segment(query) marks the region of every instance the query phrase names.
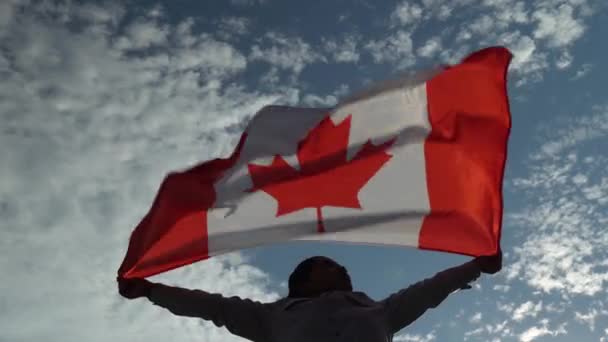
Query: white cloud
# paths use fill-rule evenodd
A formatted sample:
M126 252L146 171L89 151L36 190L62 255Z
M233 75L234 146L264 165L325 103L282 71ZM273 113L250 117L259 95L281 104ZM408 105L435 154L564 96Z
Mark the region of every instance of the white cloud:
M470 331L465 332L464 336L464 340L468 340L471 336L478 336L484 333L484 328L480 327Z
M338 86L338 87L333 93L333 95L340 99L343 97L344 97L350 93L350 87L346 84L342 84Z
M302 102L304 105L314 107L330 107L336 104L337 103L337 99L336 97L332 95L328 95L324 97L312 94L308 94L303 97Z
M338 103L339 101L344 99L345 95L349 95L349 88L346 84L342 84L334 90L331 95L322 96L314 94L306 94L299 102L299 98L295 103L301 103L301 105L315 107L332 107Z
M418 55L423 56L421 57L429 58L434 56L441 50L442 46L440 37L433 37L425 42L425 44L419 48L418 49L417 51Z
M481 322L482 317L482 313L480 312L476 312L469 320L469 322L472 323L476 324Z
M371 40L367 46L376 62L389 62L400 68L410 66L411 57L406 58L406 62L401 64L402 58L397 49L391 47L391 41L404 43L404 50L410 49L406 39L400 32L407 31L408 37L416 37L416 41L428 42L415 51L421 56L439 55L441 62L456 63L467 54L478 48L495 45L505 45L514 52L514 58L511 68L517 86L541 81L548 70L566 70L571 66L575 56L572 49L575 43L581 39L586 31L587 21L595 12L595 7L585 0L541 0L528 2L517 0L484 0L480 2L469 0L456 0L448 2L436 0L422 0L421 2L403 1L399 2L391 13L391 21L386 25L389 30L385 38ZM440 22L448 18L461 23L455 29L449 28L437 30L438 27L446 27ZM434 30L427 30L430 25Z
M559 57L555 63L557 68L560 69L565 69L570 67L573 61L573 57L569 51L564 51Z
M588 180L587 176L583 175L585 174L578 173L580 174L576 174L572 179L573 183L577 185L581 185L587 182Z
M239 36L247 34L251 29L252 25L252 21L250 19L243 17L237 17L232 16L228 17L224 17L219 20L218 30L220 35L224 38L231 38L234 36Z
M425 335L419 334L411 334L405 333L399 334L394 336L393 341L394 342L429 342L436 341L436 336L434 332L430 332Z
M389 62L393 62L400 67L403 68L413 65L415 62L415 57L413 51L413 45L410 33L402 30L400 30L384 39L376 40L372 40L367 43L365 47L371 54L376 63Z
M428 20L434 18L443 21L449 18L458 8L463 6L472 5L473 1L469 0L465 0L451 1L447 2L440 0L422 0L423 9L422 11L424 20Z
M126 35L118 39L116 46L121 49L144 49L152 46L166 44L169 32L167 25L162 25L156 22L148 21L138 21L130 24L126 29Z
M547 208L544 214L553 214L562 213L558 217L558 221L549 222L549 219L545 220L546 224L557 226L557 231L545 231L541 234L531 236L522 248L516 248L516 253L521 259L517 262L528 264L525 271L521 270L517 274L524 277L529 285L547 292L555 291L567 293L593 295L601 291L604 283L608 278L605 274L598 273L592 263L592 252L597 248L595 243L588 241L585 237L593 233L586 228L587 223L581 219L580 213L586 211L577 205L565 205L560 208ZM583 226L585 230L579 233L572 230L577 226Z
M602 228L608 220L608 179L603 171L608 167L608 159L601 155L585 156L585 146L596 144L602 147L608 137L608 108L598 107L593 115L583 116L567 120L556 127L548 127L549 135L529 161L529 175L513 181L514 189L529 196L529 206L521 212L507 216L511 223L524 229L526 238L514 251L514 261L506 269L505 275L510 279L521 279L533 288L546 293L556 292L564 297L581 295L592 296L604 291L608 277L600 261L607 258L608 236Z
M504 320L503 322L495 324L494 326L490 325L486 326L488 333L492 335L496 335L499 334L504 337L509 335L511 334L511 330L508 326L507 328L508 321Z
M501 43L506 45L512 52L514 56L512 62L511 67L513 71L520 75L526 75L521 77L516 84L520 85L523 84L529 80L537 81L542 79L542 73L548 66L546 54L539 51L537 45L533 39L527 35L523 35L518 31L506 34L500 37Z
M516 308L513 312L512 319L516 321L520 321L527 317L536 317L542 309L542 300L535 304L531 301L527 301Z
M358 39L354 36L346 36L344 40L339 42L335 40L323 40L324 49L330 54L336 62L355 62L359 61L360 55L358 51Z
M586 29L583 22L574 17L575 8L570 4L565 3L557 7L543 7L535 11L532 16L537 23L534 33L535 38L548 40L548 47L563 47L569 45L581 37Z
M168 56L153 67L165 67L170 70L181 71L192 71L217 78L223 78L234 74L244 70L247 65L246 58L237 50L229 44L217 40L206 34L198 34L188 47L174 49L168 54L161 57Z
M456 38L454 39L458 42L461 42L470 40L473 36L473 34L467 29L461 29L457 34Z
M419 5L410 1L403 1L397 5L391 16L398 21L401 25L411 25L416 23L422 18L423 12L423 8Z
M513 303L507 303L497 302L497 309L506 313L512 313L515 308L515 304Z
M196 320L180 319L142 300L128 302L118 296L114 276L125 251L130 231L148 209L162 177L169 171L183 168L212 156L224 155L232 149L240 132L238 128L259 108L276 100L280 94L249 91L229 80L247 67L246 58L232 46L205 34L193 35L187 24L157 24L163 14L132 15L124 33L118 32L112 16L75 3L31 7L15 12L16 20L8 22L7 35L0 37L1 49L12 53L11 63L4 63L0 108L0 145L12 147L0 151L0 231L0 268L4 276L0 288L3 294L0 311L11 308L11 315L0 315L0 331L6 340L89 341L231 340L226 331ZM162 275L156 278L168 283L271 301L279 296L271 287L269 276L235 255L209 260ZM132 47L156 46L145 54L133 56L112 45L124 37ZM65 24L77 19L83 25L82 30L72 30ZM182 41L169 39L181 31L190 37ZM125 8L113 3L106 8L114 8L118 14L126 12Z
M508 285L494 285L493 288L493 290L505 293L509 291L511 287Z
M450 6L450 5L446 3L447 4L442 4L437 8L436 13L436 17L441 20L445 20L449 18L453 10Z
M602 183L583 188L582 191L587 200L598 200L603 198L608 195L608 193L606 193L607 188L603 181Z
M263 40L264 44L259 44L253 45L249 58L253 61L263 61L268 63L274 67L291 70L296 76L308 65L315 62L326 62L325 57L316 52L310 45L298 37L289 37L282 34L272 32L265 35Z
M584 142L605 136L608 131L608 107L597 107L594 114L589 116L583 117L577 121L570 122L570 127L559 129L555 137L542 144L539 153L532 156L536 159L541 159L554 157L566 150Z
M587 63L584 64L577 70L575 74L572 78L572 80L576 80L581 78L585 76L591 71L593 67L591 64Z
M506 28L510 25L515 24L527 24L529 20L529 11L526 7L526 3L522 1L504 0L484 0L482 4L493 9L493 15L496 22L496 25L502 28Z
M586 313L576 312L575 313L575 319L579 322L583 323L587 325L591 331L594 331L595 327L595 323L596 319L600 313L597 309L592 309Z
M472 20L468 27L470 31L476 34L481 35L485 34L496 30L494 28L496 23L495 19L489 15L482 15Z
M193 34L192 29L195 23L194 18L186 18L176 25L174 29L175 33L172 38L177 45L184 48L190 48L198 41L198 37Z
M514 337L511 329L507 326L509 322L507 319L501 322L494 324L482 324L473 330L465 332L464 337L464 341L470 340L471 337L476 337L472 340L479 341L501 341L501 338Z
M530 328L523 332L520 336L520 341L527 342L535 340L540 337L549 335L552 336L556 336L561 335L566 333L565 326L561 326L554 330L549 329L547 325L546 320L543 325L539 327L540 326L534 326Z

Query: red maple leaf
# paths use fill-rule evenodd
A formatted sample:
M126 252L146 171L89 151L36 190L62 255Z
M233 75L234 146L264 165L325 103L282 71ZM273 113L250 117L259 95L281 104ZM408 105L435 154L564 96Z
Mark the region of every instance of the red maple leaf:
M261 190L274 197L278 203L276 217L305 208L317 208L319 233L324 231L321 207L326 206L353 208L361 208L358 196L359 191L378 171L392 157L384 151L393 144L395 139L376 146L369 139L351 160L347 160L347 151L351 120L350 115L338 125L334 125L329 116L324 119L314 128L308 134L298 145L297 154L300 170L294 169L279 155L275 155L272 164L267 166L248 164L248 168L254 185L250 192Z

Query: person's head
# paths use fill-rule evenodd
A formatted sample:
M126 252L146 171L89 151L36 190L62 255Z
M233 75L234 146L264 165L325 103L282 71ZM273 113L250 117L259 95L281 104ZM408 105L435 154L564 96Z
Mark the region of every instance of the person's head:
M315 256L302 261L294 270L290 276L288 281L289 291L288 297L292 298L299 297L315 297L320 295L325 292L334 291L352 291L352 285L350 277L346 269L332 259L322 256Z

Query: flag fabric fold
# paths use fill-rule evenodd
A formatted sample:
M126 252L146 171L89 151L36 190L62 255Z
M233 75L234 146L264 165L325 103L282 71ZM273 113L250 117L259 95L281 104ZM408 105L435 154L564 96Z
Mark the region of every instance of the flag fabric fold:
M220 254L251 247L291 240L326 241L403 246L476 256L494 254L499 250L503 207L502 186L511 121L506 85L511 53L503 47L492 47L475 52L456 65L447 67L425 77L409 77L379 84L370 91L354 96L331 109L270 106L262 108L252 119L231 156L205 162L185 171L171 173L163 181L151 208L132 233L126 255L118 271L120 278L147 277Z

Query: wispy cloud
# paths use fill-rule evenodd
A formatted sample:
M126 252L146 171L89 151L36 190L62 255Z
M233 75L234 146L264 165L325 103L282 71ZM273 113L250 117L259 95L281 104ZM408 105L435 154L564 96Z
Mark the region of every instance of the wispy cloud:
M364 46L371 54L376 63L386 62L395 63L400 68L404 68L414 65L416 60L413 50L413 44L410 31L399 30L385 39L375 40L371 40Z
M563 47L571 44L582 36L585 31L585 26L581 20L575 17L576 11L581 9L576 8L574 3L565 2L556 7L553 2L543 1L533 13L532 16L536 23L536 27L533 34L535 38L547 41L548 47Z
M470 323L480 323L482 319L482 313L480 312L478 312L474 314L469 320Z
M527 317L536 317L542 309L542 300L535 304L531 301L527 301L518 307L514 309L512 319L516 321L521 321Z
M393 341L396 342L429 342L436 341L436 336L434 332L429 332L431 333L423 334L411 334L405 333L399 334L394 336Z
M227 16L219 19L217 26L217 31L219 36L225 39L231 39L235 37L246 35L252 29L253 23L251 19L244 17Z
M561 325L555 329L550 329L548 325L548 320L543 320L541 326L535 326L531 327L522 333L519 337L520 341L527 342L535 340L540 337L549 335L550 336L556 336L566 334L566 330L565 325Z
M558 69L565 69L569 68L572 64L573 60L573 57L570 52L566 51L564 51L558 58L555 64Z
M472 324L465 336L472 340L481 339L487 340L498 337L523 341L531 341L548 336L566 335L567 322L577 321L594 331L596 323L606 310L606 302L602 296L608 283L606 255L608 236L603 228L608 222L608 180L604 171L608 166L608 158L595 152L597 147L605 145L608 140L608 129L605 125L608 113L608 106L596 106L591 114L560 118L538 130L537 148L531 150L529 159L524 163L528 173L508 182L506 189L527 204L523 209L506 215L505 227L513 232L514 246L512 250L505 250L505 268L501 275L508 283L494 285L493 289L506 295L498 294L496 317L504 317L500 330L490 324L480 326ZM522 294L526 298L522 301L513 300ZM587 308L574 311L574 307Z
M264 36L259 44L253 45L249 58L253 61L263 61L275 67L291 70L294 74L298 74L309 64L319 61L326 61L325 57L317 52L310 44L298 37L289 36L275 32L270 32Z
M512 0L486 0L471 8L470 1L454 1L448 2L428 0L421 3L402 1L397 4L391 14L391 22L388 26L394 30L389 36L379 40L372 40L368 46L378 47L370 50L376 62L392 62L389 57L379 58L379 51L397 41L403 41L409 47L408 39L395 39L400 31L408 32L408 37L416 37L413 46L421 46L416 50L420 58L430 58L446 63L454 63L475 48L491 45L505 45L513 51L514 57L511 69L514 73L517 85L540 81L546 71L553 67L558 70L564 70L571 66L574 60L572 45L583 37L587 28L586 23L595 10L593 6L584 0L578 1L541 1L527 2ZM443 29L439 35L432 37L426 35L425 28L429 25L438 25L447 20L459 20L458 29L453 30ZM394 51L385 51L386 55L394 55Z
M323 39L324 50L332 56L334 61L339 62L358 62L360 57L359 48L359 37L352 35L347 35L343 40Z
M608 310L603 309L599 310L595 308L591 308L585 313L579 312L575 312L575 319L579 322L587 325L591 331L595 331L595 327L596 319L600 316L608 316Z
M247 68L247 58L232 46L208 34L196 34L191 31L192 19L174 23L165 22L163 8L155 7L132 13L117 2L102 7L76 2L45 2L43 7L2 1L0 39L3 81L0 87L0 145L12 147L0 149L0 231L0 268L4 276L0 288L3 293L0 310L11 314L0 316L0 329L5 340L95 341L144 339L154 341L203 339L217 341L239 340L209 324L176 318L142 300L128 302L117 295L115 280L116 270L126 249L129 233L148 208L160 181L166 172L230 151L238 132L233 129L263 105L276 101L277 94L248 91L227 81ZM157 278L165 282L269 301L279 297L270 287L270 277L235 254L171 272Z
M439 53L442 48L442 44L441 39L440 37L433 37L425 42L421 47L417 49L417 54L423 57L428 58L432 57Z
M416 3L404 1L397 5L392 14L392 18L396 20L400 25L412 25L418 22L423 16L423 7Z
M126 27L125 34L118 39L115 47L121 49L127 50L144 49L154 46L166 45L169 32L168 26L150 20L146 18L133 22Z
M474 324L474 330L466 331L463 336L465 341L471 340L478 341L482 340L487 341L499 341L503 338L510 338L514 337L513 332L509 326L509 320L504 320L504 321L497 323L492 324L483 322L469 322Z
M572 80L577 80L586 76L593 68L592 64L586 63L582 65L581 65L579 69L577 70L575 74L572 78Z
M605 146L608 142L608 106L596 106L591 115L580 115L558 120L538 132L539 145L527 161L528 175L513 179L510 189L520 198L526 198L527 206L520 211L507 215L506 225L517 230L517 242L504 273L505 278L513 282L512 289L519 280L531 288L543 301L531 301L515 306L511 303L502 304L503 311L512 316L513 321L522 322L527 318L548 314L555 315L566 321L577 320L593 330L596 318L603 309L604 297L593 299L593 305L583 304L590 310L573 312L571 308L589 298L605 292L608 282L608 276L604 262L608 248L608 235L604 228L608 222L608 178L605 171L608 166L608 158L596 151L597 146ZM532 327L520 334L521 341L530 341L541 336L562 334L561 325L552 329L545 324Z

